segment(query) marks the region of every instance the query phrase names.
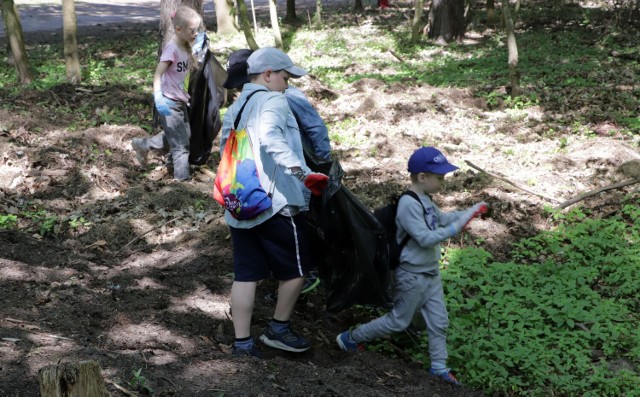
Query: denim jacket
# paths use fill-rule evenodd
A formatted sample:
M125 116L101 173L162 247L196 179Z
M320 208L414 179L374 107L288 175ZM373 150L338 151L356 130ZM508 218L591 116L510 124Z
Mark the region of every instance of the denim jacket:
M298 178L291 174L290 169L299 166L305 174L311 172L305 163L298 125L283 93L270 91L262 85L246 83L237 101L231 105L224 116L219 150L223 151L238 112L245 102L248 95L257 90L262 90L251 97L243 112L237 130L245 128L251 140L257 169L261 185L267 191L272 193L272 207L251 220L236 220L225 210L225 220L229 226L237 228L250 228L262 223L284 209L294 213L306 207L308 200L308 190Z
M330 161L330 144L327 127L318 113L305 96L302 91L295 87L289 86L285 91L285 96L300 128L302 142L304 147L321 159L326 161Z

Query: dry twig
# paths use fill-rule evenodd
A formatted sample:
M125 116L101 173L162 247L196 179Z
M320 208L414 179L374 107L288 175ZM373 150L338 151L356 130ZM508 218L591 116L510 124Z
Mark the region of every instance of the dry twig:
M129 246L139 240L145 235L170 223L180 219L184 217L184 215L182 215L175 218L169 220L162 224L152 228L143 233L132 240L120 249L117 253L121 252Z
M469 161L465 160L465 163L471 167L492 177L503 181L519 189L536 196L544 198L550 201L556 202L560 202L559 200L539 193L537 193L522 187L509 180L494 173L485 170L475 165Z
M114 381L107 379L105 380L112 385L124 394L131 397L138 397L140 396L136 393L130 391L114 382Z
M389 53L392 55L401 62L405 62L405 60L398 54L394 51L390 49L388 49Z
M555 208L557 210L563 209L587 198L595 195L602 192L619 188L638 183L640 183L640 178L636 178L630 180L619 182L595 189L579 195L573 198L562 203Z

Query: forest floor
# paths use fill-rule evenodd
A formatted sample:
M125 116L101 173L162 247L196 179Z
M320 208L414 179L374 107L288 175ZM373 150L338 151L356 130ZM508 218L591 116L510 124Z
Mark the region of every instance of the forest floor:
M323 286L299 299L292 321L296 329L314 341L312 349L299 355L262 347L265 359L231 357L233 334L228 296L232 280L231 245L220 207L210 198L212 183L209 173L195 170L192 182L173 183L161 156L153 157L147 169L136 164L129 140L148 133L137 125L104 124L88 129L67 131L70 120L50 119L46 113L26 112L42 100L73 108L88 100L106 108L117 107L122 100L152 104L149 98L132 96L108 86L94 92L61 85L46 94L28 89L13 99L25 112L0 111L0 214L11 214L28 205L55 213L76 226L71 230L54 230L45 238L33 230L0 230L0 292L0 396L38 396L38 370L57 363L95 360L100 364L112 396L144 394L143 382L157 396L482 396L482 391L446 385L429 376L423 367L399 351L392 355L369 351L349 355L336 348L335 335L349 327L372 318L373 312L354 307L337 313L325 313ZM595 188L639 176L629 164L640 161L636 143L629 137L617 133L615 124L594 125L595 137L572 136L568 142L542 136L539 127L553 117L546 109L532 108L519 112L490 108L467 90L412 84L411 80L391 84L364 78L336 92L310 77L298 81L326 121L336 122L348 115L359 124L352 140L332 141L335 156L346 172L343 182L367 207L374 209L407 186L406 161L412 150L426 142L437 145L461 170L449 177L446 191L435 198L443 209L465 207L482 200L492 205L491 217L474 222L465 238L452 240L449 245L480 244L498 260L507 259L512 241L549 229L549 216L545 209ZM268 298L276 283L268 279L259 285L251 335L258 337L274 311L273 301ZM599 217L616 212L633 186L597 195L579 203ZM79 30L85 36L129 34L141 28L137 25L121 29L93 27ZM493 178L469 166L465 161L497 174L514 183ZM59 35L27 36L27 40L61 40ZM347 73L361 72L367 65L355 65ZM140 370L137 385L132 372ZM208 167L215 170L215 155Z

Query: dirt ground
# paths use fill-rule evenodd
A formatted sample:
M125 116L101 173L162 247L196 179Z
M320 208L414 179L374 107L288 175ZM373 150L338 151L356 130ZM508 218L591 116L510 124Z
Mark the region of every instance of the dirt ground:
M138 369L155 396L482 396L480 391L442 384L400 351L394 356L369 351L346 355L335 346L335 334L372 317L369 311L354 308L331 314L324 311L324 290L320 288L299 300L292 320L295 328L311 338L314 348L299 355L262 347L265 359L235 358L230 355L233 333L228 299L232 278L231 245L220 207L210 197L212 182L210 174L196 169L191 183L173 183L161 156L153 157L147 169L135 164L130 139L147 133L138 125L104 125L71 133L65 130L69 120L54 120L39 112L26 116L0 109L0 214L11 214L26 206L45 209L75 224L56 222L50 235L44 238L20 224L19 230L0 230L0 292L0 396L36 396L39 392L37 374L41 368L63 362L97 360L113 396L144 394L144 387L130 383ZM543 138L536 128L549 118L549 109L532 109L517 115L501 110L490 110L470 92L460 89L441 89L404 82L388 85L375 80L361 80L336 93L307 77L299 82L326 121L354 120L352 140L333 142L334 154L345 170L344 184L369 208L375 208L406 186L406 159L413 149L424 143L437 145L462 169L451 177L446 191L435 199L446 209L465 206L484 199L492 206L491 217L475 222L466 238L449 244L472 244L479 240L498 260L508 257L510 241L551 227L543 206L554 205L591 189L629 178L640 156L628 138L615 134L615 126L601 125L602 137L591 138L570 137L569 150L557 150L559 142ZM44 97L33 91L23 91L15 106L28 109L40 100L72 107L90 100L108 107L123 99L152 106L150 98L132 96L112 86L96 94L61 85ZM626 194L638 195L633 186L598 195L580 203L600 217L616 213ZM273 302L266 297L276 288L272 280L259 284L251 334L257 338L274 311ZM465 161L509 179L514 185L485 175L468 165ZM208 166L215 171L216 155Z

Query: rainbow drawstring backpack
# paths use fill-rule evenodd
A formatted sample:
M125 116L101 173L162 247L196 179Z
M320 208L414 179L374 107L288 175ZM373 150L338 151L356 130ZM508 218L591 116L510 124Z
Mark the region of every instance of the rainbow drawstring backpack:
M272 206L271 192L267 193L260 183L250 137L245 128L237 131L242 113L250 98L256 93L265 90L259 90L251 93L242 106L234 122L234 126L230 133L225 145L214 183L213 197L235 218L239 220L246 220L254 218Z

